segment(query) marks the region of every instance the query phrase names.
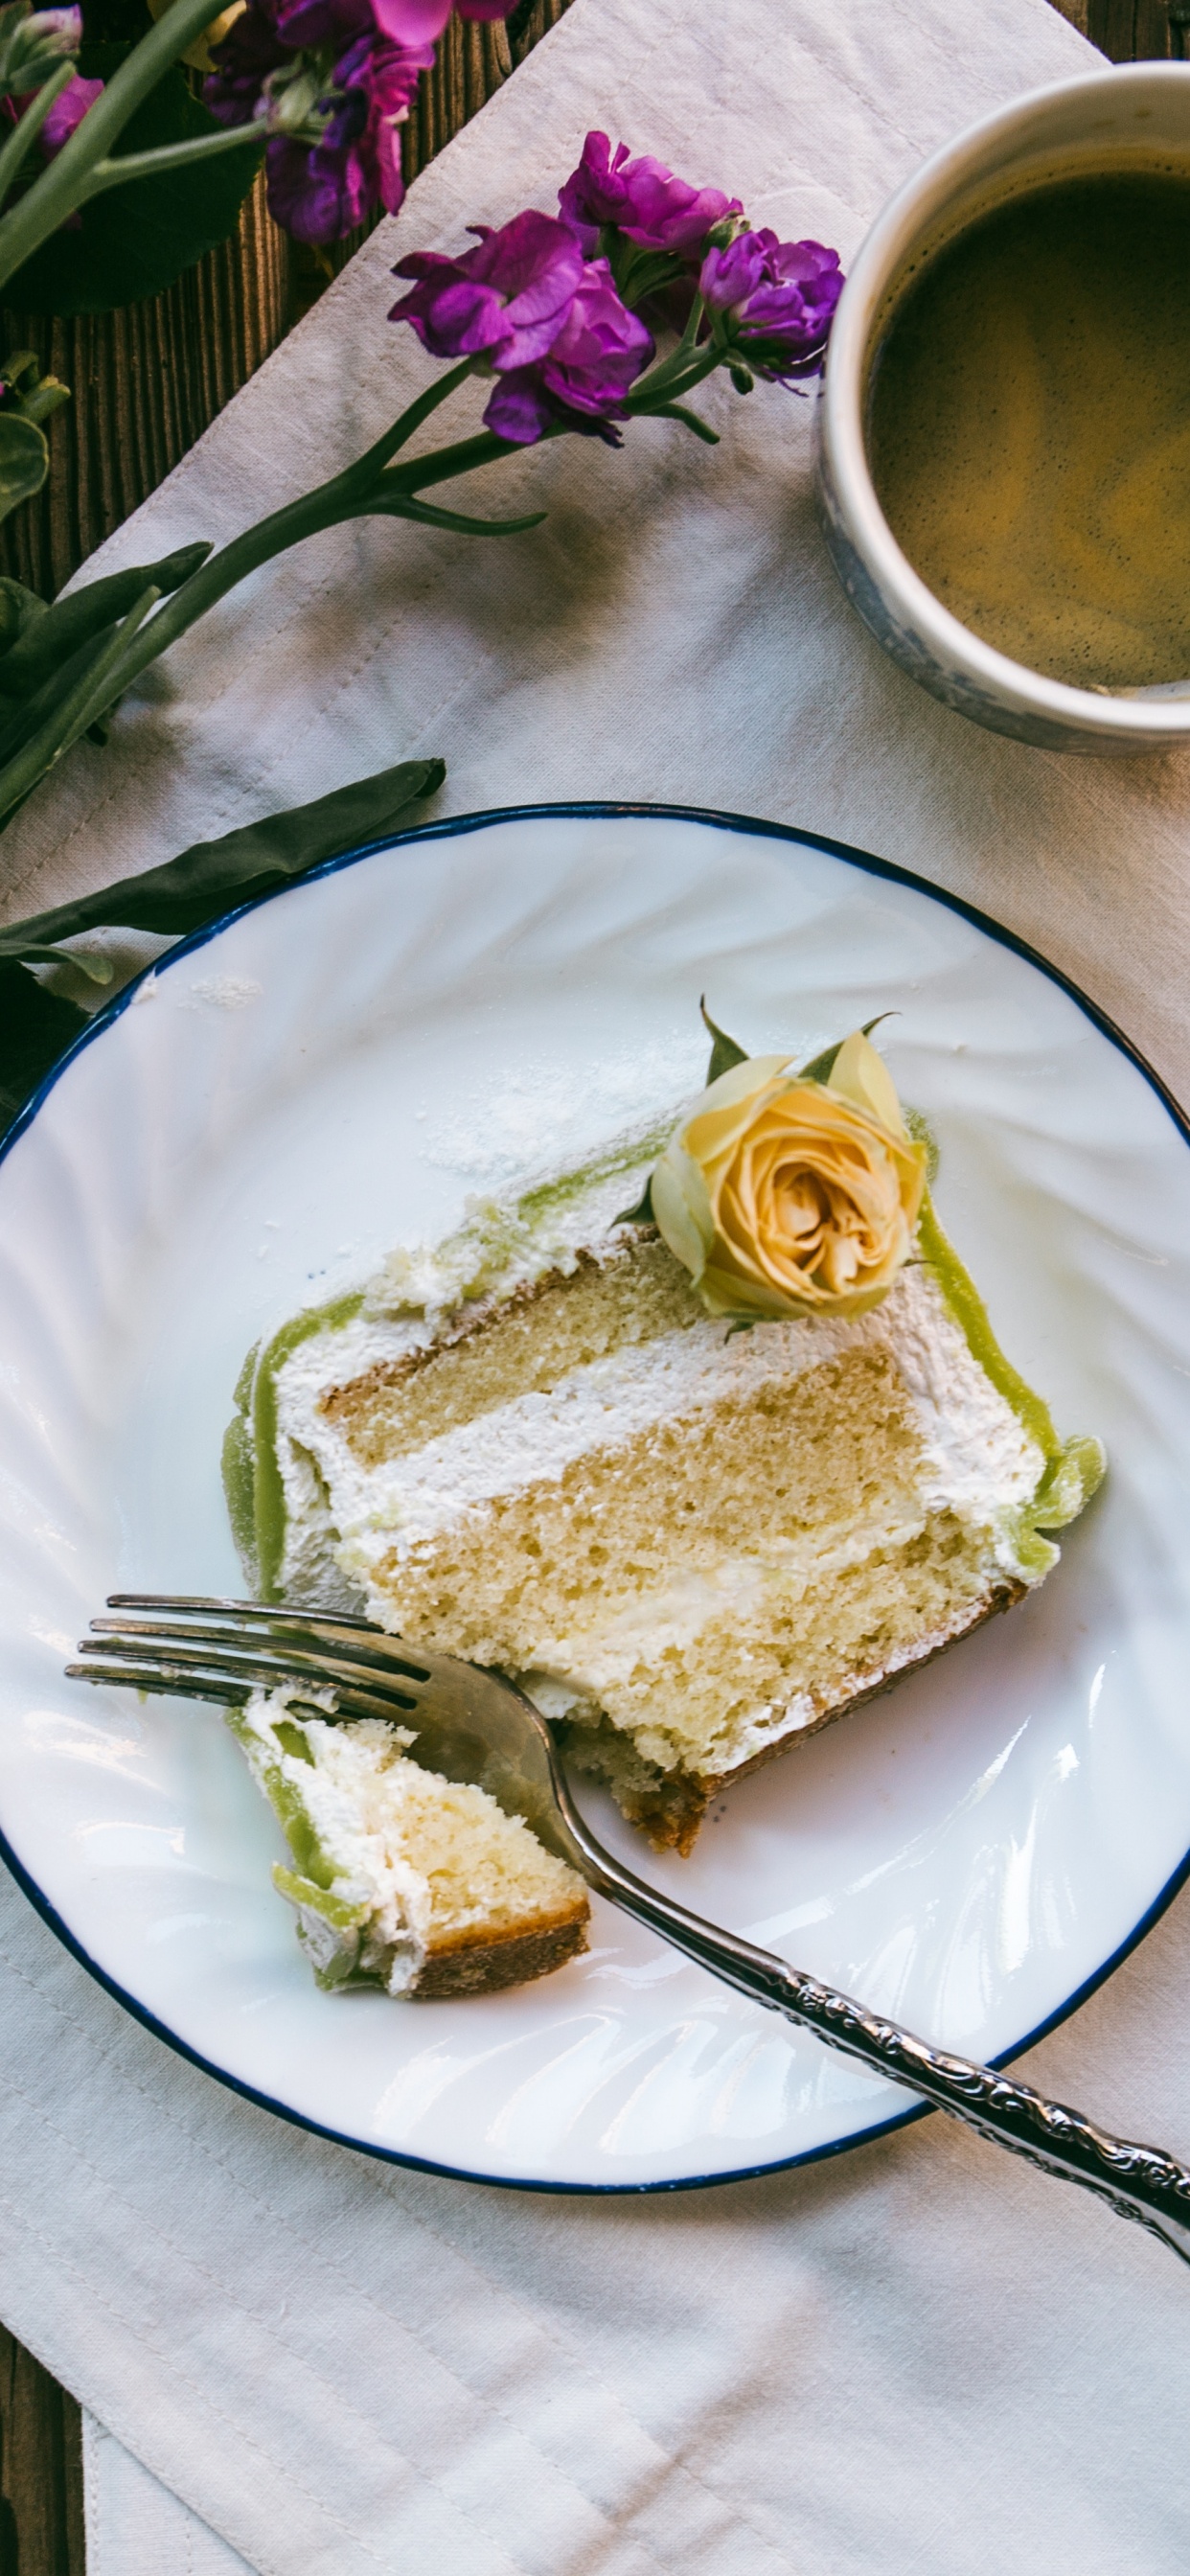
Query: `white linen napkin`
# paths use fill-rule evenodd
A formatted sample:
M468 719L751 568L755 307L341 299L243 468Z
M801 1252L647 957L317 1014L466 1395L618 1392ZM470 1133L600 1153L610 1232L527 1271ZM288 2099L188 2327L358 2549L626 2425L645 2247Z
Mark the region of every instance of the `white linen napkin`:
M749 2185L637 2200L572 2201L474 2188L371 2163L258 2112L195 2071L120 2011L1 1880L0 2304L6 2320L87 2405L92 2576L235 2576L231 2553L270 2576L862 2576L1050 2576L1184 2576L1187 2286L1167 2251L937 2119L844 2158ZM719 805L814 827L901 860L987 907L1071 972L1190 1094L1190 757L1082 764L994 739L929 701L881 656L838 592L812 518L810 407L773 388L741 400L717 389L713 455L665 424L632 428L621 456L572 439L491 474L475 507L549 506L547 526L498 550L399 526L336 531L262 573L159 667L103 752L76 754L0 844L10 918L407 754L444 754L446 811L539 797L628 796ZM466 223L550 203L592 123L743 195L754 219L853 249L884 195L931 147L987 107L1100 59L1038 0L581 0L99 560L104 570L238 527L354 455L430 371L408 336L385 323L400 251L460 245ZM1032 2079L1130 2133L1190 2149L1183 1999L1190 1983L1190 1900L1183 1898L1113 1981L1025 2062Z

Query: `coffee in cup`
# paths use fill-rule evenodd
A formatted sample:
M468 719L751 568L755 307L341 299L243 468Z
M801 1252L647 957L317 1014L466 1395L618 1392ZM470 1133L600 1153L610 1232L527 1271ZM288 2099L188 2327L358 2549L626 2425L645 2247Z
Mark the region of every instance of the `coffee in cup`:
M1125 166L1032 180L934 245L927 241L881 322L868 390L867 455L879 505L898 546L932 593L965 627L1018 665L1084 690L1133 692L1190 680L1190 166L1139 166L1134 149Z

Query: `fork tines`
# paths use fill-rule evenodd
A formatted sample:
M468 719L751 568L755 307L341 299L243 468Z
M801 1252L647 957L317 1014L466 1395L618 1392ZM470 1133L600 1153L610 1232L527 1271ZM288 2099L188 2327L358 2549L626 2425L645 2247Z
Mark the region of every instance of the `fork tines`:
M68 1675L106 1684L241 1705L254 1689L297 1691L305 1684L314 1704L328 1692L334 1699L321 1713L392 1718L418 1709L420 1690L430 1678L429 1667L368 1621L334 1612L292 1610L217 1597L124 1594L109 1596L108 1608L119 1615L97 1617L78 1651L88 1661L67 1667ZM152 1618L125 1615L131 1611L153 1612Z

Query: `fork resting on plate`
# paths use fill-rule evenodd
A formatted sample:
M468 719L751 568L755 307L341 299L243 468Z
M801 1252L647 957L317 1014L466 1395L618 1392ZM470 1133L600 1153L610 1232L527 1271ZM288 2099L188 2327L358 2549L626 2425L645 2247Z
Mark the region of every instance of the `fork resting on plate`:
M508 1812L522 1816L545 1846L575 1868L593 1890L640 1921L716 1977L1045 2170L1097 2192L1119 2215L1139 2221L1190 2263L1190 2169L1160 2150L1118 2138L1010 2076L938 2048L778 1957L704 1920L636 1877L599 1843L574 1804L550 1729L535 1707L507 1680L461 1661L409 1645L360 1618L213 1598L123 1594L109 1597L110 1616L97 1618L68 1674L96 1683L241 1705L254 1689L316 1692L315 1713L327 1717L324 1694L333 1691L337 1716L417 1721L415 1759L455 1780L480 1784Z

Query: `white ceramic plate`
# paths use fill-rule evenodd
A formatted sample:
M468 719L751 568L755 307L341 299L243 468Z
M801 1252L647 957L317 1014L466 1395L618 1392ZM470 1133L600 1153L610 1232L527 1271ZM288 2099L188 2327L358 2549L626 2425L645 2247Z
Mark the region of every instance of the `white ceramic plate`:
M590 1140L702 1079L698 997L751 1048L811 1051L882 1009L897 1010L881 1039L904 1097L927 1111L943 1147L938 1202L1014 1360L1049 1395L1061 1427L1105 1436L1111 1477L1037 1597L734 1792L688 1862L654 1860L594 1792L585 1799L599 1833L685 1900L950 2047L1000 2059L1068 2010L1138 1936L1184 1875L1190 1838L1190 1548L1190 1155L1175 1113L1120 1040L1046 970L988 924L880 863L764 826L650 810L577 808L454 822L329 869L176 950L90 1033L44 1092L0 1163L0 1830L22 1883L85 1963L162 2035L256 2100L372 2152L505 2183L621 2190L724 2178L835 2150L912 2112L905 2096L747 2003L597 1902L591 1955L536 1985L480 2001L414 2005L317 1993L269 1876L281 1839L215 1709L89 1691L61 1666L110 1589L239 1590L221 1497L218 1446L244 1350L296 1306L364 1273L388 1246L452 1224L468 1193Z

